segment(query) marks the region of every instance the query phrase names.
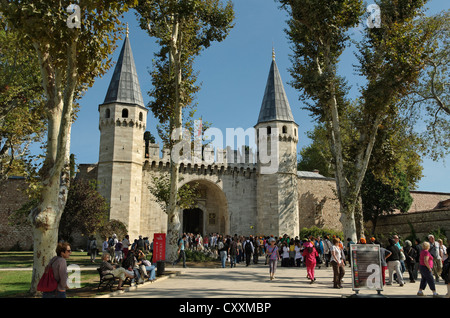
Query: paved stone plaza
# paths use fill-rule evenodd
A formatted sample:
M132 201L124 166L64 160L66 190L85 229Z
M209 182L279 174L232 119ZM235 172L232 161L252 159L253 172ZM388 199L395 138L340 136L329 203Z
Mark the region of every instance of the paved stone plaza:
M332 283L333 272L331 267L316 268L316 283L310 284L306 276L306 268L278 267L275 280L269 281L269 265L260 264L247 267L241 262L236 268L203 268L195 267L186 269L178 266L167 266L166 271L180 271L174 276L161 278L154 283L146 283L137 287L132 287L120 292L114 292L103 297L138 298L258 298L301 298L305 297L314 298L340 298L355 295L351 283L351 269L347 265L342 289L334 289ZM406 284L402 287L395 283L390 286L385 286L380 295L390 298L420 298L417 295L420 279L414 283L410 283L406 272L405 279ZM447 287L442 280L435 285L440 298L444 298L447 292ZM360 297L377 295L376 291L363 290L359 292ZM432 298L432 294L427 286L424 298Z

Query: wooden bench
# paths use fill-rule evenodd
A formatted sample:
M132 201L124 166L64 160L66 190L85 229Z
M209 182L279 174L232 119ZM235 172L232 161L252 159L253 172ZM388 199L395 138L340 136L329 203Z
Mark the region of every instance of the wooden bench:
M115 276L111 273L105 273L107 274L102 273L101 269L97 268L100 277L100 281L98 285L98 290L103 289L101 290L105 290L108 288L111 292L113 287L119 280L119 278ZM123 282L122 285L130 285L131 287L131 279L127 277Z

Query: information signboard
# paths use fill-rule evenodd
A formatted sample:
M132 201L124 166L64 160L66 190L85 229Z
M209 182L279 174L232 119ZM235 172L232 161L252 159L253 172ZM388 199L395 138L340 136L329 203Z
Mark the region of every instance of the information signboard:
M352 273L352 287L354 291L364 290L363 289L380 291L383 290L380 246L375 244L350 244Z
M159 261L165 261L166 247L166 234L164 233L155 233L154 235L153 248L153 253L152 262L155 263Z

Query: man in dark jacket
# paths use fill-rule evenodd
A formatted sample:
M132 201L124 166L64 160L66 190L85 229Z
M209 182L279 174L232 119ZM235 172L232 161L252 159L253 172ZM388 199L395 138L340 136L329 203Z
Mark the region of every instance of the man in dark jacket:
M446 297L449 298L450 298L450 257L444 261L441 276L443 279L445 284L447 284L447 293Z
M400 267L400 252L399 248L395 245L395 241L391 238L389 238L389 245L387 248L387 250L392 253L386 258L389 275L389 283L386 284L388 285L392 285L394 271L395 271L397 275L397 280L401 287L402 286L404 285L404 282Z
M251 238L247 238L247 239L244 243L243 247L246 260L246 266L249 266L250 264L251 257L254 251L254 247Z

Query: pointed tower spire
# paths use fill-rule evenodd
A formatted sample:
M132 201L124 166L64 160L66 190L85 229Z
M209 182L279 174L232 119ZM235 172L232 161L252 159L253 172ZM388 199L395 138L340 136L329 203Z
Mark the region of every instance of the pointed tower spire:
M126 37L117 62L109 87L103 104L116 103L120 103L131 104L145 107L141 91L137 73L135 63L130 44L128 24L127 25Z
M275 51L273 47L272 54L272 61L264 95L257 124L264 122L275 121L283 121L294 122L294 120L288 99L285 92L283 84L275 59Z

